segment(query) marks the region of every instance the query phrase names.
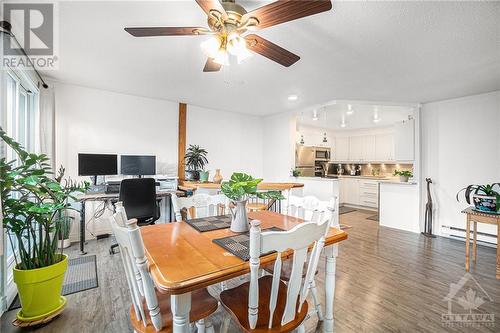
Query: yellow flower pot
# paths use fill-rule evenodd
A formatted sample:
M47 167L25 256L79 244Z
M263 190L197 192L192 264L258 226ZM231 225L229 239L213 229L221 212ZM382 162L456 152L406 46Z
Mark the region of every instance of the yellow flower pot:
M17 314L17 318L22 321L33 321L41 319L50 315L62 309L66 303L66 298L61 295L62 286L64 279L64 275L68 266L68 259L67 255L63 255L63 260L53 265L37 269L25 270L14 268L13 273L14 282L16 283L19 295L21 305L21 309Z

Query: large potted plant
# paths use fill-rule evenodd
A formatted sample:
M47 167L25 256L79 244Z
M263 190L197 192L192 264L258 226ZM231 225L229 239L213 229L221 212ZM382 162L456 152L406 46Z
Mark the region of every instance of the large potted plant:
M500 183L492 183L494 184L478 185L469 185L458 192L456 196L457 201L460 201L460 197L462 194L468 204L474 203L475 210L488 213L493 213L500 214Z
M17 314L18 320L31 322L45 318L59 311L64 307L66 300L61 294L62 285L68 262L68 258L58 246L67 210L71 209L69 199L73 198L72 193L86 190L87 183L79 184L69 181L62 183L63 173L59 172L56 179L51 178L52 172L46 155L29 153L18 143L11 139L0 127L0 137L13 151L17 157L13 160L8 162L5 158L0 159L0 190L2 203L3 225L7 232L16 262L13 275L18 291L22 309Z
M208 171L204 171L205 166L208 162L207 155L209 153L198 145L189 145L185 155L186 175L187 180L200 180L200 173L204 173L202 175L204 181L208 181Z
M247 174L241 173L233 173L229 181L222 182L221 189L222 193L232 201L230 207L232 218L230 230L234 232L244 232L248 231L249 227L246 206L248 198L252 196L255 196L261 199L269 199L280 200L285 198L279 191L272 191L258 192L257 189L258 184L263 180L261 179L257 179Z

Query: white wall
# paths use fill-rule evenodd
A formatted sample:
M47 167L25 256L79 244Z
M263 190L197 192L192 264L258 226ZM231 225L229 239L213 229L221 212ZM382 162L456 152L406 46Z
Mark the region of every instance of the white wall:
M422 180L430 176L433 181L433 197L435 205L434 222L435 233L446 234L446 230L442 225L465 229L465 216L459 212L468 204L456 203L455 196L458 190L470 184L480 184L496 182L500 181L500 91L490 93L424 104L421 111L422 173ZM479 231L496 234L496 227L480 224ZM426 200L425 181L421 183L423 204Z
M157 156L157 173L175 175L177 162L178 110L178 103L128 95L64 84L56 84L56 166L64 165L69 176L76 177L78 172L78 153L82 152L93 153L140 154L151 154Z
M294 167L295 163L295 145L296 119L295 114L287 113L280 114L264 117L263 122L263 161L264 179L267 181L288 181L291 171Z
M262 177L263 173L263 158L262 147L263 139L262 118L260 117L204 108L190 105L188 105L187 118L187 144L195 144L207 149L209 164L206 169L211 171L209 177L211 180L215 173L215 169L221 169L221 173L224 179L228 179L233 172L243 172L248 173L255 177Z

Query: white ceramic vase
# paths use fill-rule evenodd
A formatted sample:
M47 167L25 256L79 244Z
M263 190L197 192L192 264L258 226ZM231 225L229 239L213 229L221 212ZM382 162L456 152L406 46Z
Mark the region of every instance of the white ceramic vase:
M247 200L240 201L234 201L235 207L230 209L232 217L231 225L230 229L231 231L240 233L245 232L249 230L249 226L246 207Z

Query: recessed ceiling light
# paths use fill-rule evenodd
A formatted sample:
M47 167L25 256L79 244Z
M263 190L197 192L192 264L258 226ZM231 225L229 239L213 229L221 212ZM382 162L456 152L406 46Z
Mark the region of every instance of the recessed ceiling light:
M297 101L298 99L298 95L292 94L288 96L288 100L291 101Z
M346 112L347 115L352 115L354 111L353 112L352 105L350 104L348 104L348 110Z

